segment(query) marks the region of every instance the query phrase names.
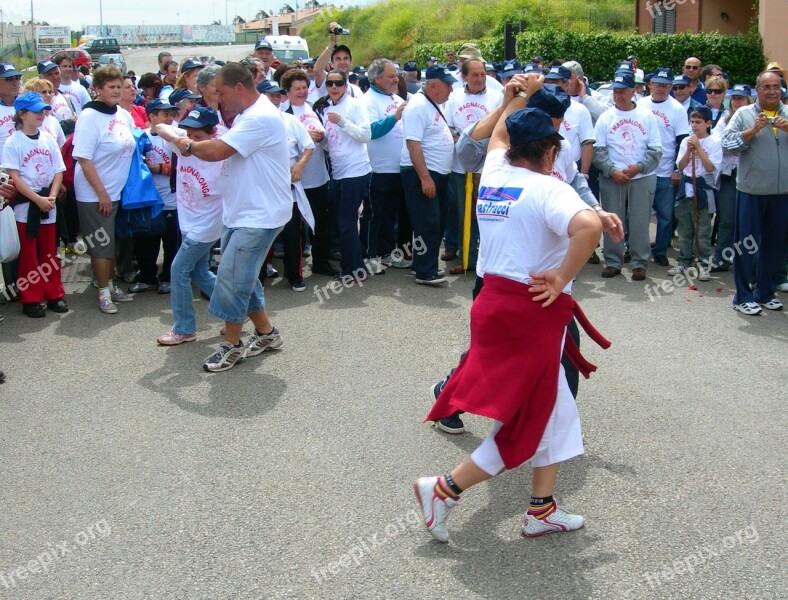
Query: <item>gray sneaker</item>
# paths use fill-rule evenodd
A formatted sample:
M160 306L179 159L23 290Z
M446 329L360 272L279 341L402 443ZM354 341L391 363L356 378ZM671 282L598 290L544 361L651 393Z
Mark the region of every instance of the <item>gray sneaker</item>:
M203 366L204 370L210 372L219 372L228 370L232 368L246 356L247 350L245 344L239 347L235 346L229 342L224 341L220 343L219 348L214 354L207 358Z
M111 298L105 298L99 298L99 307L100 311L106 314L116 314L118 311L117 306L113 302Z
M168 294L170 294L171 290L171 286L170 282L161 282L159 284L157 293L161 295Z
M246 346L247 350L247 356L253 357L258 355L269 349L271 350L280 348L283 344L283 340L280 331L275 327L270 334L264 335L259 334L255 331L248 339Z
M116 303L121 302L131 302L135 299L125 293L118 286L114 286L110 291L112 301Z

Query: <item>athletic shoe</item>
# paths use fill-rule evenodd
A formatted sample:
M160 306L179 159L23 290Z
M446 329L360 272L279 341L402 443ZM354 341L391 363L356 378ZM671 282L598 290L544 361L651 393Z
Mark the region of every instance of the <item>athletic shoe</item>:
M453 435L457 435L465 433L464 424L460 416L461 412L457 411L451 415L438 421L436 425L440 430Z
M775 298L765 303L761 302L757 303L768 310L778 311L783 309L783 304Z
M157 293L162 295L166 294L170 294L171 290L171 286L170 282L161 282L158 287Z
M157 338L157 344L164 346L173 346L188 342L196 341L197 337L197 333L189 334L178 334L171 330Z
M753 302L747 302L745 303L733 304L733 309L746 315L751 316L760 314L762 310L757 303Z
M276 278L279 276L279 272L274 268L272 264L268 263L267 263L265 267L266 271L265 277L270 278Z
M655 264L659 265L664 267L669 266L669 262L666 256L662 255L655 255L653 258Z
M677 275L684 274L686 270L686 267L682 265L677 265L674 267L670 268L667 272L667 274L672 276Z
M67 303L64 298L60 298L55 300L48 301L46 304L46 307L53 312L58 313L65 313L69 312L69 308Z
M450 510L461 501L450 498L443 498L436 493L434 489L439 477L425 477L417 480L414 484L414 491L422 510L425 525L430 533L439 541L445 543L449 542L446 521Z
M402 269L406 269L411 268L412 264L412 260L409 260L403 257L398 256L397 258L393 258L390 254L382 259L382 264L389 267L397 268Z
M310 257L312 253L311 248L311 246L305 246L302 252L302 256L305 257Z
M788 283L781 283L776 286L777 291L788 293Z
M283 344L283 340L280 331L275 327L270 334L259 334L255 331L247 340L246 347L246 356L253 357L258 355L266 351L280 348Z
M305 283L303 279L298 279L291 282L290 281L291 289L296 292L301 292L305 291L306 287Z
M595 250L586 262L589 264L597 265L601 262L599 257L596 253Z
M711 277L709 269L704 267L700 267L699 272L698 280L701 281L710 281Z
M537 519L526 512L523 518L522 535L526 537L536 537L557 532L565 532L579 529L583 527L584 523L584 517L564 511L561 507L557 507L553 513L541 520Z
M116 303L121 302L132 302L134 299L123 292L118 286L114 286L110 291L111 295L111 300Z
M439 395L445 387L454 371L453 368L448 375L441 381L433 385L430 389L430 398L432 402L436 402Z
M154 291L158 290L158 284L150 284L143 282L138 282L131 285L128 289L129 293L133 294Z
M117 306L113 302L111 297L106 297L102 298L99 298L99 307L100 311L106 314L116 314L118 311Z
M439 277L443 277L445 274L445 269L439 268L438 268L436 272ZM418 273L414 270L412 270L411 273L411 275L416 276L417 274Z
M380 258L371 258L363 260L367 271L373 275L385 274L385 269L381 262Z
M432 286L437 286L447 281L445 276L440 275L436 274L437 275L433 275L421 278L417 277L415 280L417 284Z
M214 354L207 358L203 366L204 370L208 372L219 372L228 370L232 368L246 356L247 352L247 347L243 344L239 347L229 342L224 341L220 343L219 348Z

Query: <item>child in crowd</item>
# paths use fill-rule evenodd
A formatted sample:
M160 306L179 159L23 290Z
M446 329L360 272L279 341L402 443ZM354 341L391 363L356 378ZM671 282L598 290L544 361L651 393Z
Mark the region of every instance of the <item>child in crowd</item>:
M20 242L17 285L24 314L32 318L44 317L46 313L41 304L46 301L47 307L54 312L63 313L68 312L68 305L64 299L65 291L61 280L60 265L56 252L56 200L65 168L59 147L53 137L41 129L50 107L37 92L27 92L14 99L15 114L13 118L16 131L6 142L3 149L2 166L6 169L18 191L18 195L13 204Z
M206 162L191 155L182 157L173 142L180 137L179 132L167 124L158 124L151 131L163 141L165 150L177 154L177 204L182 241L171 267L171 303L174 320L172 329L157 339L158 344L166 346L177 345L197 339L196 324L191 285L195 285L210 299L217 277L208 269L208 260L211 249L222 233L222 197L220 179L222 162ZM191 141L203 141L216 137L218 114L212 107L195 106L179 124Z
M699 263L698 280L707 282L710 278L711 252L711 213L713 209L717 165L722 163L722 149L720 141L716 136L709 136L712 119L711 109L705 106L696 108L690 115L691 136L683 138L677 157L677 165L682 174L676 201L675 215L678 225L677 229L680 240L680 248L677 266L669 270L667 274L674 275L684 272L695 258ZM697 231L695 231L695 219L696 201L698 214ZM695 234L698 239L698 256L695 255ZM695 179L693 188L693 170Z

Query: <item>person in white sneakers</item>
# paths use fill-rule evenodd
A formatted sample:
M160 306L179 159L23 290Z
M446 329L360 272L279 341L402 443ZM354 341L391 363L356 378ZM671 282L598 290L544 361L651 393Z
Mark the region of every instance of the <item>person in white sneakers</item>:
M437 399L426 420L435 421L462 409L494 420L493 430L471 456L445 475L418 479L413 486L428 530L439 542L448 542L447 517L466 489L531 460L533 468L531 503L522 521L522 535L529 537L580 529L585 519L558 506L553 496L559 463L583 453L579 416L560 361L563 346L581 364L579 350L565 330L574 315L601 346L610 344L592 328L570 295L572 278L580 271L603 231L600 220L567 184L549 176L562 141L547 113L534 107L514 111L510 102L492 133L476 206L481 233L479 265L485 274L485 285L471 308L471 346ZM591 367L584 362L584 374Z

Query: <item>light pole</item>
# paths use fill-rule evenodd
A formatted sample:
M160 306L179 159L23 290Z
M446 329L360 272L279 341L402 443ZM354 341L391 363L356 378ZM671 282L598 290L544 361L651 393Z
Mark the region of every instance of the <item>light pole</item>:
M102 36L105 35L103 23L103 5L102 0L99 0L100 16L100 33Z

